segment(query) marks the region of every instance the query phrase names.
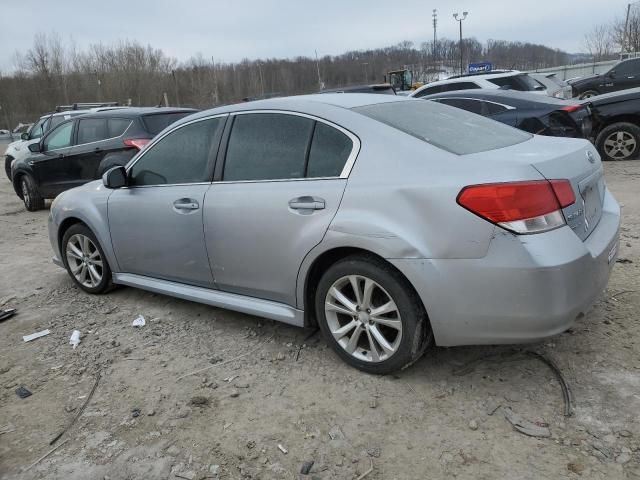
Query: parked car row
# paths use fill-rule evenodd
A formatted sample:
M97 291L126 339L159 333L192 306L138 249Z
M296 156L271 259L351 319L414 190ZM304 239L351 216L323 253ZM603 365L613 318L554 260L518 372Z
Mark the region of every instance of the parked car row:
M45 199L54 198L63 191L99 178L106 170L115 165L124 165L156 135L170 124L194 112L194 109L174 108L121 108L98 108L88 112L65 112L44 117L34 127L20 148L14 148L20 157L11 159L9 175L17 194L23 201L28 210L33 211L43 208Z

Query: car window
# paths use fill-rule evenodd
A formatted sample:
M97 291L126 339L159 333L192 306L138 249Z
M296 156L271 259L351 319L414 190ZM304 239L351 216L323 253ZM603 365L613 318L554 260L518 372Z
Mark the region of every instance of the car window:
M167 127L177 121L195 112L176 112L174 113L162 113L146 115L142 117L142 120L146 130L153 136L155 136Z
M224 122L224 118L212 118L183 126L171 132L150 148L131 168L129 173L131 185L139 186L148 185L165 185L206 182L210 180L209 167L209 160L217 144Z
M309 154L306 177L339 177L353 148L353 143L349 137L335 128L317 121Z
M484 106L485 102L479 100L462 98L447 98L443 99L440 99L439 102L444 104L458 108L480 115L486 115L486 109Z
M629 76L636 75L640 74L640 60L634 60L630 60L622 62L613 68L616 74L620 76Z
M473 82L453 82L451 83L442 85L441 92L456 91L458 90L477 89L481 88L475 83Z
M45 151L63 148L70 146L72 141L72 134L74 122L69 122L61 125L50 133L44 140L44 149Z
M439 86L428 87L418 92L414 95L414 98L420 98L425 96L434 94L439 93L442 91L441 85L437 85Z
M428 101L407 101L383 103L353 108L353 110L422 140L434 146L458 155L474 153L501 148L523 142L531 138L530 134L480 116L470 114L464 110L452 108Z
M113 138L121 136L127 129L132 122L130 119L110 118L108 121L108 138Z
M100 141L108 138L107 125L107 120L99 118L81 118L78 122L77 144L85 144Z
M486 114L486 116L490 116L502 113L508 110L509 110L509 108L503 105L491 102L485 102Z
M500 87L505 87L503 88L519 91L534 91L543 90L546 88L539 82L525 74L520 74L518 75L514 75L490 79L488 81Z
M45 132L44 128L47 121L49 117L45 117L43 118L42 118L30 129L29 134L30 139L37 139L42 137Z
M272 113L266 114L249 114L239 115L235 118L232 131L229 140L223 174L223 180L228 181L285 179L303 178L305 174L305 160L307 148L314 124L313 120L301 116Z
M60 115L52 116L51 119L49 126L49 129L52 129L69 119L73 116L69 114L64 114L66 115Z

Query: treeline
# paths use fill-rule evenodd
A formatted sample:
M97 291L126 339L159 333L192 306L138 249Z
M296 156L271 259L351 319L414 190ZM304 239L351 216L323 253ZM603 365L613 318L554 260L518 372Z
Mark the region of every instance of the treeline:
M276 94L285 95L315 92L321 89L367 83L381 83L389 70L407 67L414 71L418 81L432 81L437 75L458 73L460 58L459 42L447 39L424 43L418 46L408 41L386 48L347 52L341 55L317 58L301 57L289 59L244 60L236 63L220 63L199 54L182 63L167 56L160 50L134 42L121 42L111 45L91 45L85 50L79 50L73 45L65 45L59 35L36 35L32 49L17 55L15 72L0 77L0 124L13 125L20 121L33 121L43 112L49 111L57 105L78 102L113 101L134 105L157 105L164 102L165 93L170 104L203 108L240 101L245 98ZM526 43L491 40L483 44L474 39L463 39L463 65L475 61L491 61L497 68L532 69L567 64L567 53L540 45Z
M640 4L635 2L629 5L627 16L626 14L624 18L618 18L609 23L594 25L584 38L584 47L594 61L601 61L615 59L619 58L619 52L640 52Z

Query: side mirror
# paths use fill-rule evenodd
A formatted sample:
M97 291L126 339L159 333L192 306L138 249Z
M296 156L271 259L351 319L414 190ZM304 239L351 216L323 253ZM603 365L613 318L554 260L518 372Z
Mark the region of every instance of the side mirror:
M28 133L27 132L23 132L21 135L21 140L29 140L30 138Z
M127 173L125 167L121 166L117 166L112 168L105 172L102 178L104 186L111 189L116 189L124 187L127 185Z
M38 142L34 143L33 143L28 146L29 151L33 153L38 153L42 151L41 146L42 145Z

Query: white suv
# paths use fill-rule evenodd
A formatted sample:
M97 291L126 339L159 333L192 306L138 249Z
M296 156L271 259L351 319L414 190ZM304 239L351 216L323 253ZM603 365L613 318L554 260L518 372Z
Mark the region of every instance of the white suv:
M509 70L495 70L490 73L472 74L468 74L450 77L448 79L429 83L419 88L410 94L411 97L418 98L428 95L452 91L471 89L506 89L543 94L548 94L545 86L527 74L519 71Z

